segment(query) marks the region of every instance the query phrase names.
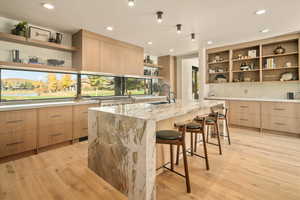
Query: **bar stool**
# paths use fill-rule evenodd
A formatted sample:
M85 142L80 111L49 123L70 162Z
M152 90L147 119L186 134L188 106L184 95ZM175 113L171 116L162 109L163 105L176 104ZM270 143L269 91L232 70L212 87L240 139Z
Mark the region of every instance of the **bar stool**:
M191 144L190 151L186 151L188 152L192 155L190 156L194 156L194 155L199 157L205 159L206 165L206 169L209 170L209 164L208 157L207 148L205 140L205 132L204 128L205 128L204 124L205 118L204 118L201 123L193 122L191 122L186 124L186 132L190 132L191 134ZM197 136L198 134L202 134L203 147L204 151L204 156L200 155L196 153L197 149ZM177 149L176 164L178 165L179 160L179 156L180 148L178 145ZM183 125L182 123L178 123L174 125L180 129ZM195 133L195 148L194 148L193 144L194 146L193 137Z
M219 154L222 155L222 150L221 146L219 130L218 125L218 118L219 114L218 112L214 112L207 115L209 116L203 119L203 117L198 117L194 118L194 122L195 121L199 123L204 123L206 127L206 134L207 140L205 141L209 144L214 145L219 147ZM213 143L209 142L209 127L213 127L214 131L214 134L217 136L218 144Z
M167 163L164 165L162 167L174 173L183 177L185 177L186 181L187 192L191 194L191 189L189 175L187 159L186 151L185 136L186 130L185 126L181 127L180 131L170 130L161 130L156 132L156 143L159 144L169 144L170 146L170 163ZM183 175L179 173L174 170L173 150L173 145L177 145L178 147L182 146L183 152L183 157L184 165L185 175ZM171 169L165 166L169 164L171 164Z
M229 133L228 117L228 109L222 105L223 106L219 106L213 107L211 109L212 113L218 112L218 120L225 121L226 130L227 134L227 136L223 134L220 134L220 136L225 137L228 139L228 144L231 145L230 132ZM223 113L225 114L222 114Z

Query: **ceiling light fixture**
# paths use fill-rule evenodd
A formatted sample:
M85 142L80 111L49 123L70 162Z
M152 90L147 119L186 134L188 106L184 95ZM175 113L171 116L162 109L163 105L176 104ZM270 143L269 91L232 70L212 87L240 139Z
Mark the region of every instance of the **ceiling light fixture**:
M174 52L174 49L170 49L169 52Z
M261 30L260 32L263 33L268 33L270 30L266 28L266 29Z
M114 28L112 26L108 26L107 25L106 30L111 31L113 31Z
M191 40L194 41L195 41L195 33L191 33Z
M55 8L54 5L53 5L49 3L44 3L42 4L44 8L51 10Z
M157 17L157 21L158 23L162 23L162 18L163 12L161 11L157 11L159 12L156 12Z
M135 1L133 0L128 0L128 6L130 7L134 7L135 5Z
M149 45L151 45L154 44L150 41L146 43Z
M207 41L208 46L209 45L213 44L213 41Z
M180 34L182 30L182 24L177 24L176 26L177 30L177 33Z
M258 10L254 13L257 15L261 15L266 13L266 10L264 9L260 10Z

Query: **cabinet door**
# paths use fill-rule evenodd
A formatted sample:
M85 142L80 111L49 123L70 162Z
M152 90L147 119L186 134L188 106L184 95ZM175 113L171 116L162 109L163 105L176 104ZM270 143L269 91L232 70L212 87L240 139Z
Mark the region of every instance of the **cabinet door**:
M123 48L122 51L122 57L121 61L122 63L122 67L124 71L124 74L131 75L143 75L143 52L142 48L141 50L133 48Z
M96 39L88 37L86 37L84 38L83 49L83 54L84 52L83 61L83 70L86 71L96 71L94 72L100 71L100 67L101 63L100 64L101 54L101 43Z
M102 41L101 63L101 72L107 73L122 74L123 74L123 70L121 64L121 55L122 47L118 46L118 45L107 42L104 42Z

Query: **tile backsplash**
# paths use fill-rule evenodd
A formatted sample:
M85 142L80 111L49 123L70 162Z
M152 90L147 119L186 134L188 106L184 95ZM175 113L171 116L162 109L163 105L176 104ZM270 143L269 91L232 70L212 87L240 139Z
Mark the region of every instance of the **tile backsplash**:
M297 91L300 92L300 83L298 82L274 82L266 83L268 82L264 83L238 83L216 84L210 84L209 87L209 96L228 97L254 98L271 98L286 99L287 97L287 92L293 92Z

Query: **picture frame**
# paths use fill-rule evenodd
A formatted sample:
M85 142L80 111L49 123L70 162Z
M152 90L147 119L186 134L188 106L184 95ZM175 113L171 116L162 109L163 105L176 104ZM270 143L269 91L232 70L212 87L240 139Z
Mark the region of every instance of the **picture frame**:
M30 26L29 29L29 35L30 39L38 40L41 41L48 42L51 37L51 31L47 30L32 26Z

